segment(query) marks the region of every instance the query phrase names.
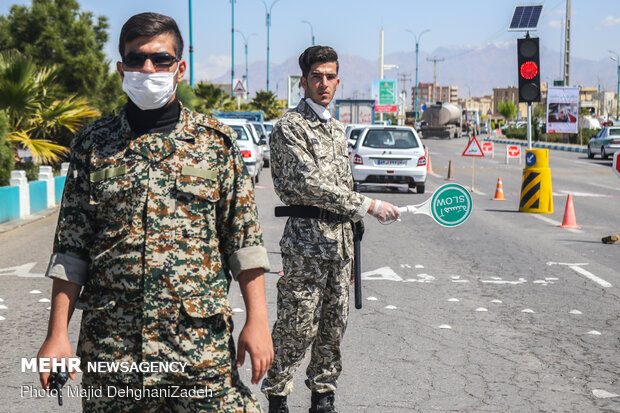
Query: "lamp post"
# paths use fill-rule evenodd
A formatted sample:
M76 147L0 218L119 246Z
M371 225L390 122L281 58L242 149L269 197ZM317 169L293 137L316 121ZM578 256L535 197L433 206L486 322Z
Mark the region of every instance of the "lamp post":
M312 46L315 46L315 37L314 35L313 28L312 24L308 21L307 20L303 20L300 22L308 24L310 26L312 42Z
M244 42L245 58L245 69L246 89L246 93L249 97L249 87L248 66L248 42L251 37L257 34L255 33L250 34L246 39L246 37L243 32L239 31L241 30L236 30L242 37Z
M234 9L235 1L237 0L230 0L231 2L232 19L231 32L231 62L232 60L231 67L231 96L235 96L234 89L235 87L234 80L234 34L235 30L234 25Z
M619 121L620 119L620 115L619 117L620 111L620 57L618 53L608 49L608 53L615 54L615 58L613 57L609 57L617 63L618 82L617 85L617 95L616 120Z
M193 38L192 31L193 33L192 26L192 1L188 0L189 2L189 49L190 71L190 87L193 88L193 80L194 75L193 64Z
M416 119L418 118L418 88L418 65L419 47L419 43L421 36L425 33L430 31L430 29L425 29L417 35L411 30L405 30L410 33L414 36L415 42L416 63L415 76L415 86L416 90L414 107Z
M274 0L268 8L266 1L262 0L265 7L266 13L267 38L267 69L266 86L266 90L269 91L269 72L270 66L269 68L270 44L270 35L271 15L271 11L273 7L279 0Z

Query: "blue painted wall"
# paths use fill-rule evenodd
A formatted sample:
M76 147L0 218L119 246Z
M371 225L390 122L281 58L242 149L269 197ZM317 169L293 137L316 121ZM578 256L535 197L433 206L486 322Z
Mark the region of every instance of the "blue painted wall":
M66 177L62 176L64 177L55 177L55 200L56 204L60 204L62 199L62 196L66 179Z
M19 218L20 213L19 200L19 187L15 186L5 186L0 188L0 222L3 222Z
M45 181L37 181L29 183L30 195L30 213L33 214L41 211L47 208L47 185Z

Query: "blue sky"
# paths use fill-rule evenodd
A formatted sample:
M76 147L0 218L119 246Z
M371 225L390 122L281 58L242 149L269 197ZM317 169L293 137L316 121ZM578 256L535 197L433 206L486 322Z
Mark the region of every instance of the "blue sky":
M317 44L330 44L341 54L349 54L377 60L379 53L379 32L382 25L385 31L385 53L415 51L414 38L406 29L418 33L426 29L432 30L421 37L420 49L429 53L440 47L480 46L490 43L514 43L522 34L506 30L516 5L542 2L494 0L455 0L433 1L411 0L315 0L311 1L289 0L278 0L273 7L270 41L272 63L279 63L298 54L311 43L310 25L300 22L305 19L312 24ZM195 80L212 79L226 73L231 64L231 0L192 0ZM608 59L610 49L620 53L620 0L572 0L571 56L595 60ZM118 35L123 23L133 14L145 11L153 11L173 16L179 25L187 45L189 41L188 0L78 0L84 10L108 17L110 25L110 40L105 50L113 62L118 59L117 47ZM262 0L235 0L235 28L247 35L257 33L249 38L249 62L266 60L266 43L265 6ZM543 1L544 8L538 32L542 45L556 51L561 51L566 0ZM235 34L235 64L244 62L243 45L240 34ZM30 4L30 1L0 0L0 14L6 14L13 3ZM265 0L269 6L274 0ZM184 57L189 56L186 48Z

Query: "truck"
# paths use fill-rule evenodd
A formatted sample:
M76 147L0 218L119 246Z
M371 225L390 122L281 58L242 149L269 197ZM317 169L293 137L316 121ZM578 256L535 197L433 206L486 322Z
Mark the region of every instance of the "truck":
M467 108L462 111L462 130L466 133L471 137L473 133L475 135L480 135L480 118L478 109L471 108Z
M453 139L462 137L462 112L461 107L455 104L442 102L438 102L428 107L423 113L423 118L427 125L421 126L421 131L424 138L435 137Z
M345 124L371 124L375 123L374 119L375 115L375 100L357 99L338 99L335 103L335 118Z

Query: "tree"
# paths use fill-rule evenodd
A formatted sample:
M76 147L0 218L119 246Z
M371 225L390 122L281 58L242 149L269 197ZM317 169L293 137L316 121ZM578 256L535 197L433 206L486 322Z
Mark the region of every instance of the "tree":
M6 139L17 147L30 150L35 162L56 162L60 155L67 152L67 145L72 137L89 119L101 115L98 111L89 106L87 99L74 96L66 97L60 94L59 89L56 85L57 68L55 66L39 68L28 57L16 52L11 51L0 53L0 110L7 119L9 131Z
M10 173L14 165L14 152L12 144L6 139L8 128L8 121L5 114L0 110L0 186L5 186L9 184Z
M210 114L212 110L236 110L236 104L232 97L225 92L220 86L211 83L203 82L198 82L194 89L194 93L198 99L198 103L196 105L196 110L201 113Z
M498 103L498 110L501 115L508 121L509 121L514 118L517 112L517 111L516 107L514 103L510 101L503 101Z
M275 94L271 91L257 91L255 98L253 98L251 102L251 106L258 110L262 110L265 114L265 119L269 120L278 118L281 114L281 107L280 103L277 99Z
M0 16L0 51L14 49L31 58L36 65L40 66L56 64L58 68L57 81L62 91L67 95L77 95L85 97L104 113L108 114L117 109L122 93L120 78L117 74L110 72L110 63L106 58L104 47L108 39L107 31L108 27L107 18L103 16L95 18L91 12L81 11L77 0L32 0L31 6L13 5L7 16Z

